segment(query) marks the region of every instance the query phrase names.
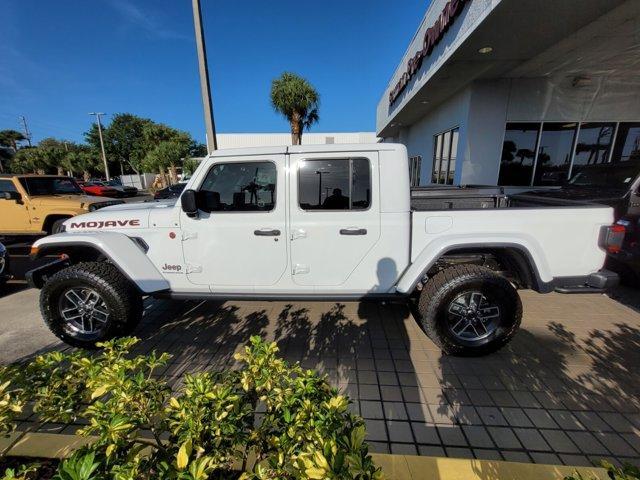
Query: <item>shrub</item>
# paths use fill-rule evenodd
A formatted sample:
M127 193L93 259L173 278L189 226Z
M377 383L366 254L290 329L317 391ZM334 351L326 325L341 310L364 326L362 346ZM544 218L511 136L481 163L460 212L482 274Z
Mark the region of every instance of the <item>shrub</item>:
M383 477L368 453L363 420L348 412L349 401L314 372L286 362L277 356L278 347L253 336L243 353L235 355L242 368L221 372L206 372L185 376L181 387L173 394L164 380L154 375L157 369L167 364L169 354L132 356L128 353L137 340L129 338L103 343L101 352L95 355L78 352L67 354L57 352L44 355L22 368L6 367L0 371L0 434L10 433L15 418L28 400L42 421L72 421L81 417L89 423L77 433L98 438L89 445L78 450L60 464L55 478L59 480L138 479L171 479L202 480L210 478L235 478L241 473L241 479L378 479ZM6 470L5 478L33 478L33 469L18 472Z
M607 461L602 460L599 465L607 470L608 477L612 480L640 480L640 469L630 464L625 464L621 467L617 467ZM586 480L579 472L576 476L568 476L563 480Z

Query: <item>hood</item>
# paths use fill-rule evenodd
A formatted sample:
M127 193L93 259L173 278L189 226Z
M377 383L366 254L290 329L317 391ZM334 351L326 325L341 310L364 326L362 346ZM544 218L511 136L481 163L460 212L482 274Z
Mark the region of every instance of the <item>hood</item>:
M97 211L77 216L66 221L64 224L68 232L101 231L117 231L147 228L149 227L149 215L152 210L171 208L175 202L146 202L144 203L136 203L122 204L103 208Z
M56 195L50 195L34 196L30 197L31 204L40 205L55 206L73 208L85 208L92 204L108 201L108 199L90 195L68 194L60 194Z

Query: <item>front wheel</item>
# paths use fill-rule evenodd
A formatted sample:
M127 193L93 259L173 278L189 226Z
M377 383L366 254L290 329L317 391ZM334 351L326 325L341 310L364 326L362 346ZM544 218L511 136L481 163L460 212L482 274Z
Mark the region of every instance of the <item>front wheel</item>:
M486 268L473 265L460 265L445 269L430 279L422 290L418 304L418 308L421 326L427 334L445 353L457 355L472 356L483 355L496 351L508 343L518 330L522 315L522 306L518 293L509 281Z
M105 262L87 262L71 266L58 272L50 278L42 288L40 296L40 309L45 322L51 331L59 338L69 345L85 348L94 348L98 343L132 331L140 320L142 312L142 299L129 280L112 264Z

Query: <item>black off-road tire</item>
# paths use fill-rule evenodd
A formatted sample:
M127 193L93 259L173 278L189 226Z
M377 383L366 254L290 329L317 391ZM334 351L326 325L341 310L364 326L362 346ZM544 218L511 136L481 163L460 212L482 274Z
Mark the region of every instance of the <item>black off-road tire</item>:
M521 322L522 312L522 305L517 291L508 280L487 268L474 265L458 265L443 270L428 281L421 292L417 307L419 319L422 328L435 344L448 354L463 356L476 356L485 355L496 351L508 343L518 330ZM477 291L490 298L500 308L500 316L495 331L486 338L475 342L461 340L453 334L449 327L448 317L449 305L463 293Z
M96 348L96 343L105 341L116 337L130 334L138 324L142 316L142 298L135 287L113 264L106 262L84 262L66 268L51 276L43 287L40 294L40 310L45 322L53 334L69 345L88 349ZM60 312L60 298L66 290L72 287L84 287L94 289L102 298L109 311L109 317L103 328L97 333L93 335L87 335L74 331L63 318Z

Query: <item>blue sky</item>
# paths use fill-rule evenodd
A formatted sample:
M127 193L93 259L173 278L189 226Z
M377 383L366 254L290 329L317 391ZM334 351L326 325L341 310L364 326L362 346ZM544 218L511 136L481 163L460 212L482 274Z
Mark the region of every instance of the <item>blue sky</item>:
M0 129L18 128L18 115L26 115L35 140L50 136L79 141L91 122L88 111L128 112L160 121L190 132L200 141L205 141L190 0L4 0L2 27L0 31ZM314 84L321 94L320 122L312 131L371 131L375 129L375 107L385 87L427 8L429 0L325 0L313 2L282 0L202 0L216 123L219 132L288 132L286 121L273 112L269 102L270 81L286 69L301 74Z

